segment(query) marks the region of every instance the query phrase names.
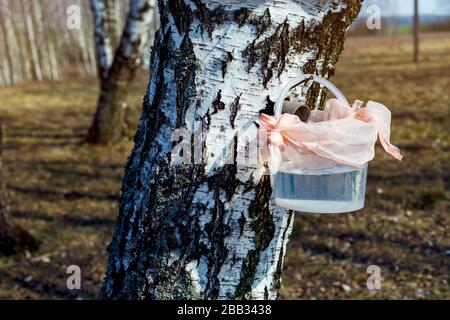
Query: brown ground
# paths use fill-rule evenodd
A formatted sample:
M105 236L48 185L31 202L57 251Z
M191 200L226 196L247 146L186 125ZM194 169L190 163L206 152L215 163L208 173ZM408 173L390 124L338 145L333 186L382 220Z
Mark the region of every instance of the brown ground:
M393 113L392 139L401 149L406 159L399 164L378 148L376 158L370 165L365 209L357 213L328 216L298 213L285 264L282 297L287 299L400 298L450 298L449 281L450 242L448 237L450 168L449 132L450 122L450 33L423 35L420 65L411 64L411 42L409 36L365 38L349 38L334 81L350 99L377 100L390 107ZM110 240L117 213L117 202L124 164L133 144L128 138L112 147L95 147L84 144L83 140L94 111L97 93L97 81L90 79L75 79L56 83L32 84L0 89L0 117L5 129L4 159L8 192L7 198L14 221L25 227L43 243L38 253L0 258L0 298L99 298L106 257L105 249ZM65 269L70 264L80 265L83 273L83 291L67 291ZM379 265L382 275L382 289L371 293L366 287L366 267L372 264ZM131 90L132 119L136 119L147 79L144 75Z

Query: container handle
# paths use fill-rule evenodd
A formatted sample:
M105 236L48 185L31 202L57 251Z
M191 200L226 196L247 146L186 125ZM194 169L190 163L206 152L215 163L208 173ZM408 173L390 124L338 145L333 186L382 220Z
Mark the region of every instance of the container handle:
M289 81L282 91L277 100L275 104L274 111L274 115L277 116L281 115L283 103L288 94L290 90L305 80L310 79L321 84L331 91L339 101L340 101L351 108L351 107L347 100L341 91L333 84L328 80L322 77L316 75L310 74L303 74Z

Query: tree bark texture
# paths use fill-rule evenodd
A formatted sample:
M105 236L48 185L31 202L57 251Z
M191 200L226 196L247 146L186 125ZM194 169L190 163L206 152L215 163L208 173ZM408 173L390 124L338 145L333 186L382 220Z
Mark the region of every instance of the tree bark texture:
M28 250L33 251L38 249L38 243L29 233L19 226L12 223L9 218L8 215L6 203L4 196L5 184L3 176L2 165L2 128L0 125L0 254L7 255L18 253L24 250Z
M147 44L148 31L153 17L154 5L154 0L131 0L130 5L130 11L128 15L126 24L117 50L110 68L103 71L101 81L101 91L94 120L87 136L87 141L91 143L106 144L114 141L121 137L124 131L124 110L126 107L126 96L128 87L142 61L142 54L145 44ZM102 69L107 67L107 63L102 61L98 53L99 59L98 63ZM101 45L107 40L98 40L97 34L102 32L96 31L96 45ZM105 62L108 56L106 53L104 57ZM97 23L95 29L101 28ZM102 1L98 1L93 0L94 4Z
M120 212L112 241L109 247L110 258L104 285L104 295L110 299L275 299L281 284L281 272L288 239L291 232L294 214L274 205L269 178L260 166L242 165L235 151L243 148L244 142L235 133L245 130L256 135L257 129L253 122L262 110L269 113L282 86L301 72L331 77L343 45L346 31L360 9L361 1L342 0L338 1L287 0L279 1L241 1L172 0L159 2L161 27L157 33L151 60L151 75L133 151L128 161L123 182ZM185 128L192 137L200 135L203 139L201 154L204 158L201 164L172 165L172 139L174 129ZM319 86L311 85L307 93L308 102L313 106L325 97ZM231 161L226 164L217 161L225 145L231 146L225 157ZM223 137L226 130L231 130L233 134Z
M91 9L93 14L94 24L94 36L97 59L98 70L98 74L101 81L107 79L109 70L112 64L115 50L117 49L120 36L119 23L118 0L90 0L91 4Z

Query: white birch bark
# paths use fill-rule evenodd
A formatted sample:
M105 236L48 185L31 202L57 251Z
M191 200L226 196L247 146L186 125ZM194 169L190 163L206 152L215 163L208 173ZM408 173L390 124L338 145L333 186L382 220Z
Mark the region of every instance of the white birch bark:
M11 7L11 2L8 0L0 0L0 2L2 9L2 17L5 34L6 41L5 45L7 49L10 68L11 74L11 84L19 83L23 81L23 75L22 66L20 62L20 51L12 18L13 18Z
M44 44L41 46L42 50L45 54L48 66L47 68L49 73L48 78L54 80L60 80L59 67L57 61L55 47L54 43L57 41L54 39L51 27L51 23L52 19L46 19L43 17L51 17L52 12L51 9L51 5L46 1L41 1L41 4L37 3L41 15L40 19L43 26L43 34Z
M57 80L61 79L61 76L57 58L54 42L50 41L48 42L49 58L51 74L51 77L53 80Z
M95 75L96 73L92 73L92 65L90 59L91 59L89 49L89 42L92 36L88 33L89 29L89 21L91 20L84 16L85 20L83 20L83 24L81 30L77 30L78 40L77 38L81 52L81 58L84 69L85 74L90 75ZM85 7L85 3L79 0L78 2L83 11L87 11Z
M42 10L41 5L41 1L34 0L30 1L31 5L31 14L33 21L34 30L33 30L39 57L43 78L50 79L52 78L51 64L49 56L48 39L46 36L46 33L43 21Z
M286 245L292 226L293 214L275 206L271 194L270 182L257 164L245 165L233 149L240 150L246 145L236 133L244 131L255 136L258 129L253 124L260 111L269 109L283 85L301 72L331 76L342 48L346 30L359 11L361 1L344 0L329 2L316 0L248 1L160 0L161 24L152 54L151 77L133 150L128 162L122 188L120 211L112 243L109 247L110 259L104 286L105 297L113 299L273 299L277 297ZM195 137L200 133L205 137L201 152L205 157L203 164L172 166L172 134L179 127L189 131L187 136ZM320 98L320 88L313 86L308 92L308 103L313 106ZM224 150L224 146L228 146L226 158L218 157ZM229 165L223 159L231 160Z
M8 58L8 53L5 45L1 45L3 46L0 46L0 62L2 77L2 85L10 85L11 83L11 77L10 64ZM0 21L0 43L6 44L6 40L4 28L3 23L4 22ZM1 13L0 15L0 19L2 17Z
M30 13L30 9L26 4L25 0L21 0L21 4L23 15L25 19L27 38L31 56L32 66L33 66L34 78L38 81L43 81L43 75L41 67L41 62L40 62L38 50L36 42L34 24L32 17Z
M19 45L20 51L20 56L21 64L23 67L23 80L28 81L33 79L33 72L31 63L30 58L30 52L27 40L26 33L26 26L24 14L22 6L18 6L20 12L18 15L16 12L16 18L14 19L17 32L17 40Z
M83 13L84 13L83 18L87 27L85 31L85 36L86 46L88 51L89 61L89 71L88 76L97 76L97 66L96 53L95 44L92 35L94 32L92 17L93 13L91 11L91 7L83 3L84 8ZM86 0L88 3L90 1Z
M114 5L116 4L115 0L91 0L91 9L93 13L94 23L94 35L98 69L100 79L104 79L108 77L108 72L113 60L115 48L113 46L118 41L114 38L118 35L110 31L116 28L110 25L114 23L112 15L114 16Z

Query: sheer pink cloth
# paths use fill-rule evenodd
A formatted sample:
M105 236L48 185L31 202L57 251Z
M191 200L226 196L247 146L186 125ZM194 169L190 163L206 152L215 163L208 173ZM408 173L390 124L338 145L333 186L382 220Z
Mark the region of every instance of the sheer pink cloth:
M283 114L277 117L261 114L259 119L261 125L260 130L268 137L267 156L271 171L276 172L279 167L282 157L294 160L304 154L314 154L324 158L332 160L338 163L359 167L373 159L374 155L374 146L378 136L385 151L398 160L402 159L399 149L390 143L390 135L391 113L388 108L377 102L369 101L364 108L355 107L351 108L343 104L336 99L329 99L323 111L317 110L311 111L311 116L308 123L302 122L297 116L289 114Z

